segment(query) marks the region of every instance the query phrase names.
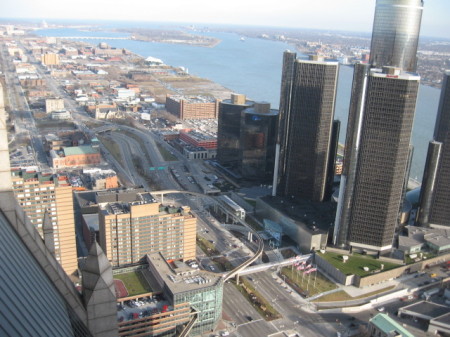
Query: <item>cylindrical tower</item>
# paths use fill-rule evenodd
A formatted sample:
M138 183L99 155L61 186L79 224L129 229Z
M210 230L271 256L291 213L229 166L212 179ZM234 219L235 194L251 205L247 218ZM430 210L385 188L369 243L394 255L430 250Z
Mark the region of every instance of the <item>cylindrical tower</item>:
M438 174L439 162L441 158L442 143L434 141L431 141L429 144L426 162L424 175L422 183L419 205L420 205L417 215L417 221L419 225L424 226L429 225L429 220L430 210L432 206L433 200L433 195L435 190L436 178Z
M397 67L409 72L416 72L417 61L416 57L424 0L377 0L376 5L371 44L370 59L369 63L373 66L379 68L383 66L390 66Z

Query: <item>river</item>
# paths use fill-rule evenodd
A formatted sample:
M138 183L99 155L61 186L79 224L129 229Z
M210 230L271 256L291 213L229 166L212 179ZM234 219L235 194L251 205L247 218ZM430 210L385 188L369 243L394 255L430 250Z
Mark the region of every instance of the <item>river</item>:
M182 66L188 69L191 74L209 79L226 87L235 92L244 94L252 100L270 102L273 108L277 108L279 104L282 59L282 55L285 50L294 48L283 42L263 39L247 38L242 42L239 36L232 33L213 32L203 34L216 37L222 41L213 48L197 47L188 45L147 42L128 40L109 40L105 42L114 47L124 48L144 57L152 56L161 59L167 64L174 66ZM418 100L413 130L412 142L414 146L414 155L411 168L411 178L421 180L428 146L433 134L440 93L439 89L421 85ZM353 72L353 68L348 66L341 66L339 72L339 80L335 114L335 118L341 121L341 127L340 142L344 144ZM35 32L42 36L123 36L124 34L115 33L82 31L73 29L46 29ZM95 45L105 41L93 39L89 39L84 41Z

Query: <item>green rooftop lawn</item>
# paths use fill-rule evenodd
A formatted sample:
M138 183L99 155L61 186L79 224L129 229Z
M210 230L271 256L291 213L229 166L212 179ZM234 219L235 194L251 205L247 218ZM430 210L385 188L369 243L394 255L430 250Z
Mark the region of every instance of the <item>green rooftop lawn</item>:
M140 271L135 271L137 272L133 272L127 273L114 275L114 279L118 279L122 281L127 289L130 297L131 296L147 293L152 291L152 290L146 281L144 277Z
M354 274L363 277L381 271L381 265L384 265L383 271L393 269L400 266L398 264L382 261L368 255L350 254L347 255L349 258L346 263L343 262L342 257L345 254L340 254L332 252L327 251L326 253L316 252L319 256L325 259L335 267L339 270L346 275L350 275ZM363 267L369 267L369 272L364 271Z

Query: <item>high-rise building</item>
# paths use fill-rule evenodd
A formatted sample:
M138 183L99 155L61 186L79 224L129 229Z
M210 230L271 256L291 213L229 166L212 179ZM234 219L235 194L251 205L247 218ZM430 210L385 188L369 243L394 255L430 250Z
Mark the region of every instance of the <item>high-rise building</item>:
M254 107L245 109L241 116L240 148L241 156L240 172L243 178L248 180L269 181L273 175L273 171L275 156L275 151L278 117L278 111L270 108L270 103L260 102L255 102Z
M68 275L72 275L78 268L76 241L74 212L72 186L70 184L67 176L61 175L46 174L34 171L30 172L23 170L11 170L14 195L30 220L36 227L42 237L44 234L43 227L46 217L51 225L51 230L53 234L54 255Z
M380 72L374 69L368 74L364 112L359 140L359 150L353 188L353 197L351 201L351 210L347 240L350 246L357 247L378 251L388 250L392 247L394 232L398 222L399 212L402 205L403 187L409 161L411 134L420 79L417 75L392 73L393 68L384 68L384 72Z
M407 71L414 71L416 67L416 56L423 2L419 0L377 0L373 32L370 65L357 64L355 67L348 123L344 163L333 240L336 245L354 247L381 252L392 247L395 232L398 222L400 209L403 203L404 188L412 152L410 142L420 77Z
M313 56L308 60L296 60L293 73L290 107L288 114L282 117L289 120L284 124L288 127L285 153L284 174L282 178L282 187L278 189L279 193L285 196L293 196L313 201L324 201L328 180L329 164L334 162L333 149L332 142L334 113L338 73L338 63L325 61L317 56ZM287 105L290 98L283 97Z
M286 142L288 137L289 123L289 115L292 93L292 85L294 70L294 66L297 54L288 50L283 53L282 77L281 81L280 102L279 109L278 130L276 147L272 195L276 197L278 186L282 184L280 178L284 177L285 167L285 160Z
M51 244L43 241L35 226L14 198L10 168L6 126L6 118L3 103L3 90L0 83L0 210L0 273L2 277L0 284L1 301L0 312L1 321L0 328L0 335L21 337L30 336L53 336L96 337L117 335L117 324L115 320L104 321L100 319L97 322L108 334L98 334L89 330L89 320L104 316L103 309L94 312L86 310L83 298L77 290L52 253ZM94 288L90 296L96 299L97 303L104 298L104 294ZM115 305L114 294L111 295L109 304L103 300L103 305ZM103 273L104 278L112 279L112 273Z
M369 64L375 67L390 66L401 68L405 71L415 72L417 64L417 51L421 21L423 9L424 0L377 0L376 5L372 36Z
M450 71L446 71L444 76L434 135L434 140L430 143L422 186L421 195L420 206L418 214L418 222L422 225L428 225L432 227L450 227L450 209L449 205L450 201Z
M217 159L220 165L225 166L223 167L238 169L240 162L240 145L241 123L241 117L242 111L253 106L253 102L246 99L246 96L241 94L232 94L230 100L224 100L219 103L218 125L217 144Z
M187 206L182 207L164 206L156 201L149 193L142 193L138 195L139 201L124 203L117 202L100 204L99 215L99 229L100 243L111 264L115 267L138 263L147 253L160 252L169 260L185 260L196 259L196 219Z

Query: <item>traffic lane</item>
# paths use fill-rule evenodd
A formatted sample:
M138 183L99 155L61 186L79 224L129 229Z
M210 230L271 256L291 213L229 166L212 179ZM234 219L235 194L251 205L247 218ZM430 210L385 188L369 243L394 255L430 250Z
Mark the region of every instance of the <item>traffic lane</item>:
M309 304L306 302L299 302L296 295L289 286L285 287L284 282L279 283L278 280L273 277L269 271L252 274L251 277L256 290L269 301L279 313L293 325L297 324L296 322L304 328L305 336L328 336L336 331L334 324L336 320L327 320L321 317L320 314L302 310L302 308L307 308Z

